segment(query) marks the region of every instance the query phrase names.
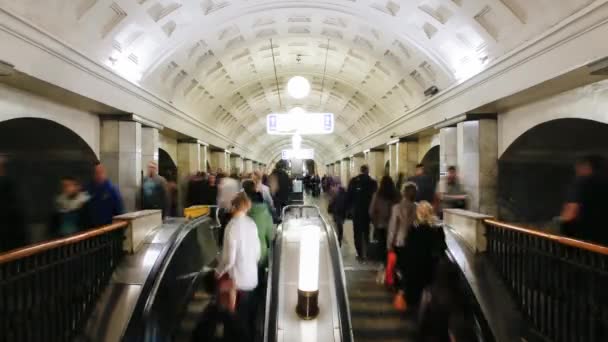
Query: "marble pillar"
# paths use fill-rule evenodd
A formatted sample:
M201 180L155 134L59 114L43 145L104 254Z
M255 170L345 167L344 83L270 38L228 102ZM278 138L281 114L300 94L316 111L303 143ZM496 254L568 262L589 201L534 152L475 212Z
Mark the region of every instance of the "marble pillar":
M336 161L334 164L333 176L334 175L336 177L341 177L341 165L340 161Z
M399 169L398 148L398 144L396 143L394 144L390 144L388 147L389 154L390 170L390 175L392 179L396 181L398 175Z
M457 157L457 127L447 127L441 129L439 134L440 144L440 172L439 191L444 192L446 188L446 181L447 171L450 166L456 166L458 162Z
M250 159L244 159L244 172L248 174L251 173L253 173L254 169L253 165L253 161Z
M208 146L206 145L202 144L200 145L199 170L202 172L208 172L208 161L209 163Z
M367 164L369 168L371 177L379 181L384 174L384 163L385 165L384 156L384 151L380 150L370 150L365 153L365 164Z
M415 175L415 168L417 164L418 160L418 141L404 141L396 144L397 153L397 176L400 172L407 178ZM394 181L397 181L397 178L394 178Z
M351 178L354 177L360 173L360 169L362 165L366 164L365 157L363 154L358 154L360 155L355 155L350 158L350 174ZM370 174L371 176L371 172L370 170Z
M145 174L147 171L147 166L150 162L154 162L158 164L159 153L160 143L159 131L157 128L147 127L142 127L141 132L142 164L141 162L142 168Z
M126 212L132 212L137 210L140 199L142 172L142 128L140 123L133 121L121 121L105 120L101 122L100 160L106 168L108 177L120 190Z
M497 157L498 152L497 129L497 121L492 119L475 121L468 121L462 122L457 125L457 164L461 183L468 196L468 204L471 211L489 215L495 216L497 212L497 178L498 174Z
M345 158L341 160L340 167L340 174L341 184L346 188L350 180L350 160L349 158Z
M177 207L178 215L182 215L186 199L187 185L189 177L199 171L200 163L200 145L196 142L178 142L177 156L178 162L177 161L178 175L178 203Z
M235 174L240 175L243 171L244 170L243 165L243 159L239 156L232 156L231 154L230 159L230 174Z

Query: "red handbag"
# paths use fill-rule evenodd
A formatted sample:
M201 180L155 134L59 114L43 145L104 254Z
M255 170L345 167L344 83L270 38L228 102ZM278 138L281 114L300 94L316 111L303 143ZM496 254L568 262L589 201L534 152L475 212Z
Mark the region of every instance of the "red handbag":
M389 251L387 257L387 263L385 271L385 285L388 286L394 286L395 282L394 276L395 272L395 269L397 261L397 256L395 252L393 251Z
M234 282L227 273L226 273L217 280L218 284L217 288L218 294L218 304L229 311L234 313L236 306L236 287Z

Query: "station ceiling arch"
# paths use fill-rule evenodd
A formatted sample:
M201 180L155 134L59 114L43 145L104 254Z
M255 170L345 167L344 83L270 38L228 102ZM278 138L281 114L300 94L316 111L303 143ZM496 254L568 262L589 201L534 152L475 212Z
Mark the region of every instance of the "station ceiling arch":
M550 0L322 0L296 1L258 0L0 0L0 6L26 19L87 56L184 111L194 115L263 157L267 148L288 142L287 137L269 137L264 135L264 117L271 111L286 111L295 106L317 111L332 111L337 117L336 133L330 136L312 136L307 138L312 144L325 147L324 156L333 154L423 103L425 90L434 85L441 91L457 84L482 71L489 65L506 57L519 46L533 39L594 0ZM313 91L305 100L290 100L285 90L286 81L293 75L302 75L311 80ZM274 77L273 51L275 56L278 78Z

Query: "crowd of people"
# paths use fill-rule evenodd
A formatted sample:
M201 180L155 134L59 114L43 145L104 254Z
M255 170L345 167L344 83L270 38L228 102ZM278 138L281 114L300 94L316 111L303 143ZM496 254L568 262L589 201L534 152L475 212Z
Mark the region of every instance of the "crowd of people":
M352 218L355 249L359 262L365 263L371 260L380 261L385 264L391 254L396 255L397 265L394 272L399 280L394 286L395 294L395 308L400 311L417 310L424 316L421 335L427 341L445 341L449 330L452 335L464 334L463 324L459 327L448 326L448 322L453 322L452 316L460 318L463 316L456 300L444 301L442 296L460 291L454 284L454 267L445 256L446 245L444 231L437 214L442 208L462 206L467 199L459 186L455 168L451 168L447 180L449 191L436 191L431 177L425 174L423 165L418 165L416 175L408 179L403 179L400 190L390 176L386 175L381 178L379 183L369 175L369 168L365 165L360 168L360 174L350 180L346 189L338 179L322 179L323 186L329 193L330 198L328 210L332 215L339 240L342 241L344 220ZM373 244L370 238L370 227L373 227Z

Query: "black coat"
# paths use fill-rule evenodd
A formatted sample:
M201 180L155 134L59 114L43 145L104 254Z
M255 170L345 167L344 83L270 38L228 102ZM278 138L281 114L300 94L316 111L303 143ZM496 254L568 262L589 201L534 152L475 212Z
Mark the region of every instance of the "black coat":
M289 200L289 195L291 191L291 187L290 178L284 170L280 169L273 170L273 174L276 178L278 183L278 188L277 192L275 196L278 202L283 206L287 204Z
M361 174L353 178L349 183L347 193L347 208L352 211L353 219L369 219L369 209L373 195L377 189L377 182L368 175L366 174Z
M445 251L447 247L445 240L445 234L442 226L414 225L408 233L405 244L406 252L406 258L404 267L407 291L406 296L408 301L414 304L418 304L423 289L432 283L436 267L438 263L444 256Z

